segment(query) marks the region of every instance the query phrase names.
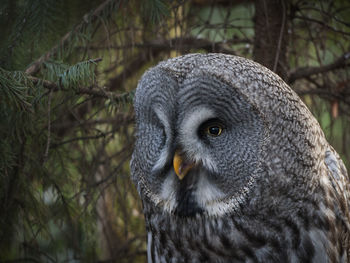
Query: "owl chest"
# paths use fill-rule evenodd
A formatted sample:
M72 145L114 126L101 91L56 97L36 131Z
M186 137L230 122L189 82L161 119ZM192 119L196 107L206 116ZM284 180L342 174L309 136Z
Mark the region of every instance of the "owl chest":
M245 219L235 221L231 218L215 219L207 220L209 219L199 216L194 218L176 219L162 215L154 215L146 217L148 236L148 262L332 262L329 258L325 248L326 236L324 233L314 230L310 232L303 229L291 229L291 227L283 228L283 226L277 224L268 226L263 224L259 227L252 221L250 222Z
M283 262L283 256L287 257L287 251L282 248L276 236L275 245L271 244L271 240L266 239L262 236L254 236L253 232L258 230L241 228L231 220L219 219L207 220L198 216L197 218L174 220L170 218L166 219L162 217L155 216L148 221L148 262L271 262L272 257L279 262Z
M243 258L238 256L239 251L227 234L218 229L217 229L215 234L211 226L200 223L200 226L194 222L191 225L185 224L180 228L170 222L164 222L154 225L149 225L147 240L148 245L147 249L148 255L148 262L236 262L241 262ZM239 240L234 241L238 242Z

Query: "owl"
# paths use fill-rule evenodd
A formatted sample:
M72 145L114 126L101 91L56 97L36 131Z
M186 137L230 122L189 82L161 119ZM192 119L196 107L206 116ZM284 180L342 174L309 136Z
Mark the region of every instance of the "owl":
M147 232L147 262L350 262L350 186L346 168L336 152L328 143L318 123L304 104L282 79L266 68L250 60L235 56L214 54L190 54L167 60L148 70L142 77L135 92L134 105L136 120L136 140L131 162L132 179L142 200Z

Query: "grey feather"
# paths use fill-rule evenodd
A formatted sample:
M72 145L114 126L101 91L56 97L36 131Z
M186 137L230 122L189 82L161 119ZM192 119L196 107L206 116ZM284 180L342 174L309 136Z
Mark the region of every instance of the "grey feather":
M275 74L259 64L243 58L220 54L190 54L160 63L146 72L141 79L137 88L134 101L136 117L136 141L131 163L132 177L142 199L148 235L148 262L350 262L350 192L349 179L344 165L338 155L328 143L317 121L297 95ZM182 181L176 176L172 163L175 152L180 149L184 159L194 165ZM210 136L205 132L211 120L221 123L222 132L219 136Z

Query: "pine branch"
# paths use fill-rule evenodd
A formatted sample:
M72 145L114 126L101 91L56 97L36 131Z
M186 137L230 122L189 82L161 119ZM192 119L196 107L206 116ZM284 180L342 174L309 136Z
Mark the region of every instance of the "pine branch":
M116 124L120 125L123 124L127 124L133 122L134 122L134 114L132 113L116 113L113 117L101 119L83 120L79 120L78 122L73 120L73 121L60 122L52 124L53 129L64 129L74 127L83 127L94 126L103 124L107 124L111 125Z
M229 40L225 42L214 42L206 39L202 39L193 37L180 37L182 38L163 39L147 42L139 47L147 47L157 49L164 49L166 50L171 49L185 51L191 49L203 49L209 52L218 52L230 54L235 54L234 50L229 47L230 44L237 43L243 40ZM248 42L250 40L244 40L244 42Z
M27 87L31 87L31 83L27 83L26 77L23 73L14 71L7 71L1 68L0 69L0 94L5 98L4 102L8 105L14 106L18 109L23 110L27 110L31 111L31 107L30 98L27 91Z
M120 49L135 48L141 48L145 49L144 52L138 54L134 58L130 59L130 61L124 68L122 72L109 80L108 86L113 90L121 84L122 80L129 77L133 74L145 64L149 62L151 58L158 56L162 51L175 50L184 51L182 52L188 51L192 49L203 49L209 52L217 52L229 54L235 54L234 50L230 48L230 44L245 43L252 43L252 40L248 39L235 39L229 40L225 42L214 42L204 39L200 39L193 37L179 37L181 38L162 39L158 39L151 41L143 43L126 45L122 46L111 46L111 48Z
M336 28L331 26L327 23L323 21L316 19L305 16L299 16L298 15L294 16L295 19L299 19L314 23L321 25L322 27L340 34L350 36L350 33L342 30L340 30ZM334 17L336 17L335 15Z
M60 86L68 89L71 88L76 88L77 86L81 86L88 85L88 83L94 83L95 81L95 73L94 71L96 63L102 61L102 60L103 59L100 58L96 59L91 59L87 61L83 61L71 66L65 70L65 71L58 74Z
M153 49L172 50L176 50L185 51L189 49L203 49L209 52L218 52L230 54L235 54L234 50L229 47L230 45L241 44L252 44L254 40L247 38L237 38L231 39L224 41L211 41L206 39L193 37L189 36L190 37L181 37L166 39L156 39L151 41L140 43L133 43L122 45L96 46L92 46L88 48L91 50L104 50L109 48L118 50L125 49L138 48ZM85 47L81 46L76 49L84 49Z
M95 97L98 97L108 99L116 100L124 98L127 94L127 93L120 94L116 94L112 92L106 91L104 88L95 86L95 87L91 86L89 87L82 87L75 89L75 93L78 94L82 94L91 95ZM55 83L53 82L30 76L29 78L35 85L40 83L43 87L51 91L69 91L66 89L61 87Z
M334 70L345 67L350 65L348 62L349 62L350 56L350 52L347 52L341 56L332 63L323 66L317 67L304 67L298 68L294 70L289 74L288 83L290 84L297 80L298 79L310 77L312 75L328 72Z
M106 132L100 132L99 134L95 135L84 136L76 137L69 139L66 140L61 142L52 144L52 147L50 148L56 148L65 144L66 144L78 141L92 140L95 139L104 138L107 136L115 133L116 129L113 129L113 130Z
M96 63L102 61L102 58L98 58L96 59L92 59L85 61L80 62L72 66L65 65L62 68L62 65L56 66L51 66L50 63L45 63L47 68L45 73L47 73L45 77L51 80L42 79L31 76L24 75L26 79L27 77L34 85L40 84L44 87L53 91L64 90L66 91L71 89L71 88L75 89L82 86L87 85L87 83L94 83L95 76L94 71Z
M29 75L33 75L39 71L42 64L42 63L46 61L57 53L61 48L62 47L69 42L73 35L74 35L83 30L87 23L92 23L99 19L102 15L107 7L113 3L113 0L107 0L104 2L93 11L92 14L86 14L84 15L84 19L71 31L65 34L58 44L45 54L43 55L37 60L30 65L25 71L25 73Z
M48 122L47 133L47 139L46 146L43 159L43 162L46 162L48 158L50 145L51 139L51 103L53 90L50 90L48 100L48 111L47 118Z

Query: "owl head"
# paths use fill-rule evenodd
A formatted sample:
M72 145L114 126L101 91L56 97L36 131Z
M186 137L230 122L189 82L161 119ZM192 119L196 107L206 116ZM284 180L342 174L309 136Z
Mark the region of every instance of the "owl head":
M191 54L162 62L144 74L137 87L134 102L136 121L136 141L131 163L132 177L144 202L148 203L164 212L183 217L190 217L200 213L209 216L218 216L228 213L239 212L241 206L254 199L254 191L261 185L270 185L258 183L278 178L302 184L315 164L314 148L322 147L322 142L315 141L315 134L322 134L317 123L295 93L276 75L261 65L246 59L234 56L219 54Z

